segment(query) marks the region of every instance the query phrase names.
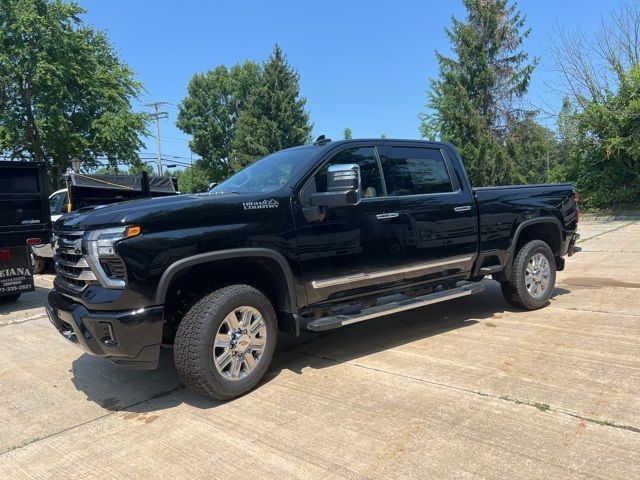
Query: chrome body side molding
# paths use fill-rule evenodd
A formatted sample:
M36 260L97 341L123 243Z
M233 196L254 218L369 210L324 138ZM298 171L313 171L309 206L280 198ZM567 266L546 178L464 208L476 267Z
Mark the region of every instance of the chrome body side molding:
M315 289L327 288L339 285L353 283L402 274L414 276L430 273L442 267L448 267L452 268L456 266L462 267L470 262L474 260L475 255L464 255L466 256L451 257L439 260L427 262L423 262L403 267L383 270L372 272L365 272L338 277L311 281L311 285Z

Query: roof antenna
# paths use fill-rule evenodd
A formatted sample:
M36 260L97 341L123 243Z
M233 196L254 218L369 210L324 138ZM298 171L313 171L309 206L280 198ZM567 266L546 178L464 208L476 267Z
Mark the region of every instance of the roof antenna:
M331 142L331 139L326 137L323 133L322 135L318 136L315 142L314 141L314 145L324 145Z

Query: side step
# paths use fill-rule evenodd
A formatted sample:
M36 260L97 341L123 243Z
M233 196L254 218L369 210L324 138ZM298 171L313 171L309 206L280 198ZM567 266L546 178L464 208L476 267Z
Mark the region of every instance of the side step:
M417 308L482 292L486 288L479 284L468 284L462 286L417 297L406 299L369 308L352 315L336 315L312 320L306 325L306 329L318 332L339 328L343 326L367 320L382 316Z
M480 269L480 273L484 275L489 275L503 270L503 266L501 265L493 265L491 266L483 267Z

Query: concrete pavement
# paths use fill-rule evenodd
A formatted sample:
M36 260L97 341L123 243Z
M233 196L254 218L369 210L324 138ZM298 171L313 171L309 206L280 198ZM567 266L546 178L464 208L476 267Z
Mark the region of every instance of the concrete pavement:
M307 335L296 341L283 341L268 377L258 389L225 405L193 395L180 388L168 350L158 372L134 372L119 369L102 360L88 356L60 337L43 315L42 306L52 276L38 277L39 290L10 305L0 305L0 478L438 478L640 478L640 222L582 222L582 252L567 260L567 270L558 274L558 286L550 307L534 312L519 312L506 305L495 282L486 281L486 293L355 325L323 335Z

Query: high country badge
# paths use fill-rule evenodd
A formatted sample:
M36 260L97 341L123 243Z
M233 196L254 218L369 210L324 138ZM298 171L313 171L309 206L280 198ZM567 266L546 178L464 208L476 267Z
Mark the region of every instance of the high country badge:
M247 202L243 202L243 206L244 210L267 209L273 209L279 207L279 202L274 199L264 199L266 200L259 201Z

